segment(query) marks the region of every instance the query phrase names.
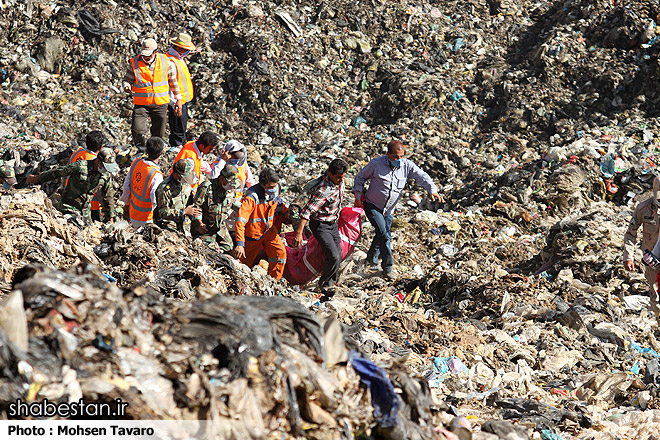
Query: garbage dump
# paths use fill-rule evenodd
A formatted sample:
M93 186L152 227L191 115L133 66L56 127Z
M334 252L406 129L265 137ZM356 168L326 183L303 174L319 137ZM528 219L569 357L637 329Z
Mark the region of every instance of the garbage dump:
M0 192L0 416L6 420L10 402L56 401L127 402L126 419L205 419L214 438L563 439L657 438L660 419L660 335L641 268L642 248L637 246L634 271L623 270L623 238L636 205L651 197L660 149L657 106L659 5L649 2L492 0L487 2L300 2L296 3L188 1L158 2L0 0L0 171L11 168L17 184ZM138 149L131 141L132 98L121 89L126 67L144 38L155 38L162 53L181 30L189 33L199 50L187 58L197 97L189 104L188 139L208 129L245 144L251 169L274 168L282 175L281 193L287 204L337 156L349 162L347 186L364 165L383 154L391 138L406 143L406 156L432 177L445 201L432 201L418 184L406 185L392 221L395 279L386 279L364 261L375 230L365 218L354 252L342 262L340 282L334 297L322 300L310 286L267 277L265 266L248 267L189 236L148 225L135 230L125 221L101 223L58 213L59 181L29 187L26 176L65 164L90 130L103 130L122 170L113 180L118 190ZM160 164L166 176L178 151L167 147Z
M155 279L146 278L121 290L113 277L101 271L102 262L79 259L65 272L51 267L67 256L63 253L76 238L65 222L59 248L42 242L40 259L27 255L23 261L27 264L15 270L2 317L3 357L3 408L17 398L32 400L38 396L54 401L78 397L96 401L112 401L119 398L128 404L126 417L140 419L199 417L219 421L219 431L210 433L225 438L261 438L275 426L282 431L314 438L341 438L342 432L362 432L380 428L388 438L431 438L439 408L434 411L428 385L423 378L411 379L402 364L390 365L388 372L364 357L357 345L350 352L335 316L318 317L296 300L273 294L269 279L253 272L236 270L230 257L206 266L204 278L179 268L180 261L163 259L154 264ZM37 249L44 219L56 224L61 218L53 218L45 206L38 206L38 193L15 206L32 212L34 230L26 226L21 239ZM203 295L184 296L193 286L206 289ZM408 390L402 399L397 395L392 381ZM20 227L11 223L3 236L8 237ZM222 284L224 273L240 284ZM185 283L187 290L168 281L174 277ZM89 245L80 247L81 258L85 250L95 259ZM244 291L247 284L260 288L256 291ZM383 395L383 387L389 387L389 394ZM143 238L136 233L136 245ZM4 201L18 196L2 196ZM222 294L215 286L225 286Z

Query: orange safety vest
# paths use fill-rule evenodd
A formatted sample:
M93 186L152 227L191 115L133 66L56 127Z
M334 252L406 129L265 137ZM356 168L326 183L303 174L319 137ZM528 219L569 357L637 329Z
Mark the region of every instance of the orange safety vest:
M132 66L135 79L132 88L134 105L148 105L153 104L160 105L169 103L168 62L168 58L162 54L156 54L156 60L153 74L145 62L139 59L139 55L131 59Z
M244 186L246 185L247 173L247 162L244 162L242 166L236 167L238 168L238 172L237 177L240 179Z
M247 176L247 166L248 168L247 162L244 162L242 166L237 167L238 171L237 176L243 184L243 190L244 188L247 192L247 188L245 188L246 184ZM244 192L240 191L241 192L237 192L237 198L239 198L243 196Z
M269 230L273 230L276 235L282 224L283 218L288 210L279 196L268 202L265 199L265 190L259 185L253 185L246 193L238 213L236 221L236 238L237 242L253 241L259 241Z
M96 158L97 154L89 151L83 148L79 148L79 149L71 155L69 160L68 165L72 164L79 160L91 160ZM101 205L100 200L96 192L91 202L91 210L96 211L101 209ZM65 187L70 182L68 177L65 182Z
M150 198L152 182L155 176L162 173L159 166L147 164L143 158L139 158L134 161L129 172L131 176L131 186L129 215L132 220L146 222L153 221L153 206Z
M190 186L195 194L198 186L199 186L201 173L201 156L198 156L194 146L195 141L189 141L183 146L173 162L173 164L182 159L190 158L193 159L195 166L194 170L196 177L196 181ZM172 175L172 169L169 174Z
M168 53L168 58L174 62L177 68L177 80L182 97L182 104L185 104L193 99L194 94L193 87L189 70L187 65L185 61L175 56Z

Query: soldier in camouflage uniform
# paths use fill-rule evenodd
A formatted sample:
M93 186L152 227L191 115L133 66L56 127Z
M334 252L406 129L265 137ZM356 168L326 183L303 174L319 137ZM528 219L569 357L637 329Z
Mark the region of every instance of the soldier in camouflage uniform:
M189 158L184 158L177 161L173 166L172 174L165 179L159 186L156 191L157 208L154 212L154 221L159 227L173 231L183 231L184 215L191 217L201 215L201 209L195 207L191 205L187 206L192 191L191 186L195 178L193 161Z
M15 172L14 167L19 165L20 161L20 157L17 151L12 149L7 148L0 151L0 181L4 189L12 189L17 182L15 176Z
M201 213L193 218L191 229L192 238L199 237L209 244L216 243L218 249L222 252L230 252L233 248L233 243L225 221L237 199L237 192L242 186L242 182L237 178L238 170L234 165L226 165L218 177L204 182L199 186L193 202L193 206L201 209Z
M62 213L74 216L81 215L91 221L91 201L96 191L101 190L103 194L101 202L103 212L107 214L111 221L114 221L115 195L111 177L118 171L114 153L110 148L102 148L95 159L89 160L81 160L68 165L44 172L38 175L30 175L27 179L27 184L42 183L67 176L69 177L69 183L65 188L58 208Z

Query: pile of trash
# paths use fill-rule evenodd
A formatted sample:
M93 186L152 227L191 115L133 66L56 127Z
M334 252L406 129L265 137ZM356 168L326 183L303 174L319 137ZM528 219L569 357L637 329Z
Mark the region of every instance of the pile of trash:
M258 438L277 434L311 438L481 438L606 439L651 437L660 418L660 345L643 275L623 270L620 260L623 235L635 204L649 197L660 151L660 125L657 117L658 5L644 2L490 0L486 2L359 3L343 1L285 4L238 0L222 5L205 1L152 2L0 0L0 114L0 154L10 153L20 189L0 192L0 288L3 301L0 410L14 399L129 401L129 418L206 418L223 438ZM164 52L170 38L185 29L201 51L189 58L196 96L190 107L190 138L208 129L245 144L253 172L269 165L286 177L280 188L287 203L297 197L305 183L322 174L330 159L341 156L350 164L348 181L394 137L407 143L407 155L436 180L447 203L433 205L413 183L404 193L392 226L396 282L383 280L362 261L374 231L365 220L357 250L343 262L340 290L324 303L309 289L270 279L261 266L250 269L188 237L148 226L136 231L124 222L102 225L62 216L54 208L59 182L50 182L37 190L24 188L26 175L65 163L90 129L106 133L123 169L115 183L118 189L136 150L130 143L131 100L120 88L126 65L144 37L154 36ZM162 169L167 169L177 151L166 151Z
M256 438L277 430L310 438L350 438L364 432L388 438L433 438L479 427L472 438L490 438L487 434L528 436L528 429L554 433L628 432L636 422L640 433L654 423L650 410L658 407L659 344L649 332L648 298L640 295L616 296L616 289L644 290L639 278L626 287L612 275L616 249L597 249L607 269L598 271L596 261L583 251L608 237L615 243L622 230L611 231L605 224L621 222L621 215L604 201L586 214L549 227L546 237L517 238L514 232L460 244L459 233L490 222L494 218L476 214L467 218L423 211L408 217L409 223L395 228L395 243L403 261L440 260L429 272L417 265L391 285L360 267L360 251L347 258L343 268L344 286L336 297L321 305L311 292L270 279L259 266L254 270L152 225L135 232L119 224L80 228L59 214L40 190L20 190L0 196L4 252L0 266L3 278L2 333L5 343L2 407L18 399L127 401L129 418L201 418L219 422L208 425L224 438ZM401 227L428 244L406 258ZM496 243L499 264L484 272L482 250ZM539 275L525 274L533 259L546 267ZM504 263L520 266L518 274Z
M125 417L139 419L208 419L208 434L225 438L261 438L276 431L309 438L339 438L372 432L387 438L435 438L434 429L455 418L433 403L427 381L409 376L402 362L390 362L386 370L370 361L355 341L347 336L333 313L317 317L301 303L270 290L278 283L220 254L204 265L203 252L194 256L173 255L174 249L186 250L182 243L164 249L153 228L134 233L119 229L99 241L99 231L93 228L77 229L49 206L42 192L21 192L2 196L2 230L5 243L13 245L2 262L5 295L0 305L0 336L3 345L0 408L6 413L8 405L18 399L32 400L114 402L117 398L128 404ZM127 278L117 280L100 269L111 266L115 252L123 253L126 266L113 268ZM132 282L146 262L153 263L140 281ZM113 248L105 255L98 250L104 244ZM69 270L56 270L52 266L69 266ZM116 287L131 282L130 288ZM123 252L129 246L135 253Z
M66 271L44 271L40 266L26 266L17 273L13 291L3 301L3 356L2 408L17 399L48 399L52 401L76 401L82 398L88 401L109 402L119 399L128 404L125 416L137 419L209 419L220 438L261 438L268 433L280 431L312 438L341 438L342 431L358 433L381 428L389 438L410 438L419 430L419 438L432 438L432 428L438 425L425 381L410 378L401 366L392 366L387 372L354 351L347 351L338 321L320 321L307 309L290 298L216 295L209 299L184 302L165 299L151 287L139 286L132 290L122 290L109 283L98 269L90 265L81 265ZM405 391L401 398L397 397L392 380Z

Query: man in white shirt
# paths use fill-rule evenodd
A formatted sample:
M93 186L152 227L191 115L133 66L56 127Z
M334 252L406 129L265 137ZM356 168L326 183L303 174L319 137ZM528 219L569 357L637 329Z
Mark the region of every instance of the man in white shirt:
M159 137L150 137L146 143L146 155L134 160L124 181L122 195L120 199L125 203L124 213L125 217L129 218L133 227L137 228L147 223L153 223L153 212L157 205L156 196L156 190L163 180L163 175L158 164L159 159L165 146L164 140Z

